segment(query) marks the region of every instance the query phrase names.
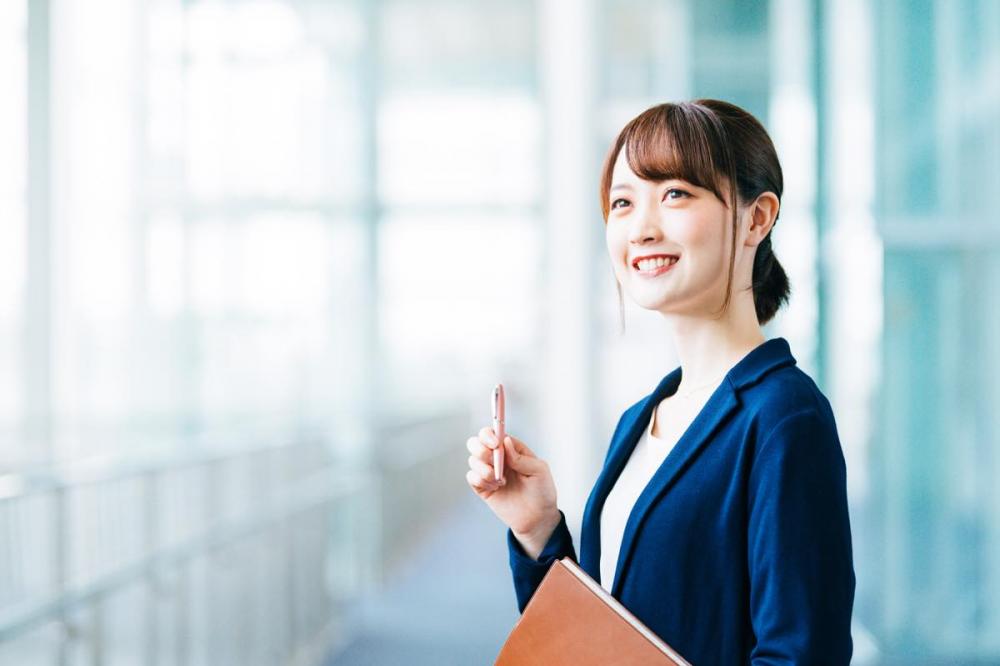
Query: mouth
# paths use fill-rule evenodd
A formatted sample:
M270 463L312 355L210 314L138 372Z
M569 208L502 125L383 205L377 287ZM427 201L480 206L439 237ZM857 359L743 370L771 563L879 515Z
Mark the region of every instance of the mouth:
M679 260L679 256L675 255L658 255L654 257L644 258L640 260L634 260L632 264L634 270L642 277L655 277L661 275L670 271Z

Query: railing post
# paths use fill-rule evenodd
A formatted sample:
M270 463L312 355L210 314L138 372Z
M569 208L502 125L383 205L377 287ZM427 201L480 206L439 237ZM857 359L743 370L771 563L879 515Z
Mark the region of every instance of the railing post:
M190 636L188 622L190 611L189 578L186 568L187 564L183 563L178 566L175 587L176 593L175 597L176 653L176 666L185 666L189 663L190 653Z
M66 488L61 484L57 484L53 490L52 495L52 522L53 570L52 575L54 592L57 598L63 598L67 589L68 567L68 559L66 537L67 518L66 513ZM58 622L61 632L59 643L57 658L59 666L70 666L70 646L76 640L78 632L70 621L67 610L61 606L58 613Z
M220 655L218 649L219 642L216 627L212 625L217 622L216 596L213 586L218 586L216 574L217 568L217 552L210 551L205 554L205 559L208 576L207 584L208 590L204 597L206 605L206 615L209 625L208 630L204 632L206 643L206 651L209 663L221 663ZM219 463L215 460L210 460L206 463L204 476L206 505L206 520L205 529L210 532L219 527L221 510Z
M284 543L286 607L288 642L286 649L286 658L290 658L297 646L297 621L295 616L296 610L295 570L294 525L294 517L286 514L281 518L284 536ZM282 468L284 476L282 480L282 501L287 501L288 491L291 486L292 474L289 470L291 458L286 455Z
M91 666L102 666L105 660L103 638L104 610L105 600L103 594L94 598L91 608L90 628L89 632L91 661Z
M159 573L154 566L150 568L146 582L146 620L145 661L146 666L156 666L159 662L160 650L158 612L160 589ZM157 488L158 474L157 470L150 470L142 475L142 487L144 524L143 528L144 556L149 557L157 553L159 529L157 502L158 496Z

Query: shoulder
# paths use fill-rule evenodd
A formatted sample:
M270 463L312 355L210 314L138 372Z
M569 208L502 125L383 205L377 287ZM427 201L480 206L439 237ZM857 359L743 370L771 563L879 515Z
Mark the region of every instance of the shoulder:
M836 434L835 418L829 401L810 376L797 366L793 365L780 368L767 374L761 381L740 391L739 397L742 407L755 425L758 436L766 439L769 433L777 433L791 426L802 428L810 427L829 430Z
M751 479L758 486L780 485L779 479L795 477L801 481L814 484L816 488L827 488L831 482L836 487L843 484L846 473L845 459L834 416L830 403L811 377L796 366L788 366L768 374L756 386L746 388L740 399L750 418L750 445Z

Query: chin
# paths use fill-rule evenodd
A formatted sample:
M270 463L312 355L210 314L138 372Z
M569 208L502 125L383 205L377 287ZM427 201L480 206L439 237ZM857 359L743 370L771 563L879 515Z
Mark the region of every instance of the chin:
M663 312L671 310L675 298L669 295L661 295L657 297L646 294L638 297L633 293L631 300L637 305L643 309L651 311L656 311Z

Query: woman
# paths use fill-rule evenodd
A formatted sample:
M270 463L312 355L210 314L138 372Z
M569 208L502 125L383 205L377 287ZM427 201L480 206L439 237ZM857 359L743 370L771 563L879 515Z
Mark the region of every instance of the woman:
M500 444L489 426L470 439L468 483L506 525L510 564L521 613L554 560L568 555L649 627L693 664L848 664L852 655L851 618L855 586L843 455L831 406L811 378L797 367L785 338L765 339L761 328L789 297L789 283L771 248L770 235L778 214L784 181L775 149L763 126L749 112L726 102L706 99L652 107L628 123L616 138L605 161L600 185L607 246L621 297L622 287L641 307L662 313L671 331L681 364L622 415L584 512L578 560L547 464L515 436L505 436L506 478L494 484L491 451Z

